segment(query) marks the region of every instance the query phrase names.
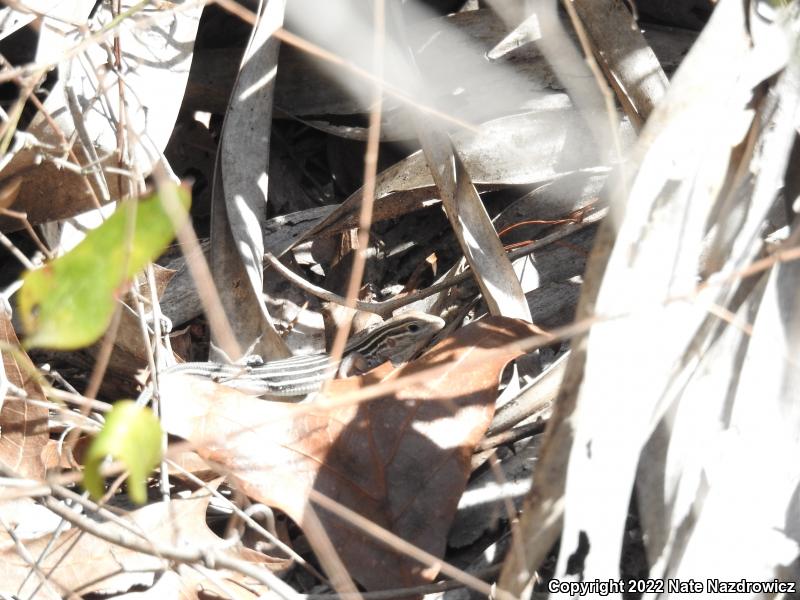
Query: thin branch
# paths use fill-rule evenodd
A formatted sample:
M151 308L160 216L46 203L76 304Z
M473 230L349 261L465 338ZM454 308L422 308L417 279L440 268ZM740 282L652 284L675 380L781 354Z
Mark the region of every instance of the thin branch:
M26 269L30 270L34 270L36 267L13 243L6 235L0 232L0 242L13 256L19 260Z
M364 158L365 175L360 209L357 241L358 245L347 288L344 306L350 309L355 307L359 290L361 286L365 268L370 229L372 224L379 153L383 94L381 86L376 83L373 87L372 103L369 118L367 143ZM374 35L373 39L374 73L378 80L382 80L384 71L385 21L385 9L384 0L375 0L373 7L374 14L373 19ZM338 362L342 356L354 314L349 310L344 313L343 321L338 324L331 351L333 361Z

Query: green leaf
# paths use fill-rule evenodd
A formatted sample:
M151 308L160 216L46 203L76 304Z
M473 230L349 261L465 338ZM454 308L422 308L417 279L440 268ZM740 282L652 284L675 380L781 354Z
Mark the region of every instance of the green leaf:
M85 456L83 485L95 499L100 498L104 491L104 482L100 472L100 467L105 457L109 455L125 464L128 471L128 493L131 500L138 504L143 504L147 500L146 485L147 476L161 460L162 438L162 430L159 420L149 408L137 406L134 401L123 401L115 404L106 417L105 425L92 442Z
M161 254L174 235L173 225L162 205L161 196L178 198L181 213L185 214L190 204L189 191L177 186L171 186L143 201L124 201L107 221L87 234L84 240L68 253L39 269L25 273L19 300L19 309L26 336L23 344L27 347L45 347L65 350L79 348L95 342L107 328L113 315L116 300L124 294L132 277L149 262ZM129 233L129 224L133 226L133 235Z

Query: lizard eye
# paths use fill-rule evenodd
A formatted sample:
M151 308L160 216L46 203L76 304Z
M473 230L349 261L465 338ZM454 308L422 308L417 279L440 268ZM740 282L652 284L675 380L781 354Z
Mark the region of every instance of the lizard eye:
M412 333L417 333L420 329L420 325L416 324L417 323L413 323L408 325L408 331Z

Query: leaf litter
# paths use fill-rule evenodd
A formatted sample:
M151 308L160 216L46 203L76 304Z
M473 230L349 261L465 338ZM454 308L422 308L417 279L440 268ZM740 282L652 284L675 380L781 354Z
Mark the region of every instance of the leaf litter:
M797 7L721 1L693 47L706 18L697 1L635 4L576 1L528 14L507 2L424 1L439 13L382 11L342 0L320 3L268 1L263 11L224 1L203 10L130 3L41 18L42 36L17 4L0 10L0 77L14 92L0 91L0 184L5 297L29 325L27 333L4 320L0 450L4 593L50 598L85 593L247 597L380 589L390 597L417 597L459 585L500 598L527 597L558 581L734 578L791 581L799 543L785 519L797 488L792 368L794 252ZM335 380L299 404L248 397L220 382L162 373L180 361L240 361L322 352L351 318L354 332L407 309L443 317L448 325L420 356L397 369L387 363L359 377ZM70 260L58 222L110 201L145 196L145 179L163 191L173 176L193 182L191 223L159 259L175 276L143 266L167 243L158 226L145 226L160 242L129 266L83 276L82 285L111 299L86 313L63 344L56 326L37 331L54 314L69 325L79 312L61 283L39 291L27 280L18 295L21 261L36 279ZM141 461L129 469L147 482L147 507L133 510L121 485L124 466L90 454L109 490L99 503L74 494L89 438L101 429L110 402L138 395L145 386L168 437L149 434L167 453L156 471ZM375 199L368 235L357 232L365 192ZM121 228L115 228L102 259L117 252ZM368 139L382 142L365 163ZM363 261L363 275L351 282L351 271ZM60 80L46 74L58 61Z

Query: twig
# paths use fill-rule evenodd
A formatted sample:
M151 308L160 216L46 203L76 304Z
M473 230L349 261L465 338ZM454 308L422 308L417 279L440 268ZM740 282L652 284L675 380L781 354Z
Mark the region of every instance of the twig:
M68 523L65 519L61 518L55 530L50 534L50 538L45 546L41 551L29 570L28 574L19 587L18 592L20 592L29 579L34 573L38 574L43 573L43 578L40 574L40 582L28 596L29 600L33 600L36 596L43 585L52 585L52 575L69 553L73 550L80 540L84 532L82 532L73 539L68 547L61 554L55 563L49 569L45 574L42 569L42 563L67 527Z
M592 44L580 18L577 14L572 0L561 0L572 23L584 53L586 62L596 81L604 101L606 112L609 122L609 132L613 141L622 174L622 181L626 181L622 147L618 129L617 111L614 102L614 96L607 83L602 71L596 61L592 49Z
M99 390L110 360L119 327L121 321L122 311L123 307L121 303L116 303L114 312L108 328L102 340L89 381L86 388L85 395L90 398L95 398Z
M143 10L150 4L150 0L143 0L125 11L97 31L84 37L79 43L60 54L57 62L35 64L28 64L8 70L0 75L0 83L12 80L19 77L27 77L32 71L35 77L42 76L53 69L60 63L70 60L86 48L95 44L99 44L109 36L113 35L122 22ZM179 7L183 10L194 7L195 2L186 2ZM142 30L151 23L141 23ZM52 17L48 14L48 18Z
M349 309L355 308L365 269L370 230L372 223L379 155L383 92L381 86L376 83L373 87L373 95L369 118L367 142L364 158L365 172L363 191L359 215L359 226L357 234L357 246L346 291L345 306ZM304 529L335 589L358 595L356 586L313 509L306 512ZM373 0L373 24L374 30L373 43L374 71L377 79L383 79L385 35L385 7L384 0ZM338 325L331 351L332 360L336 363L342 358L354 314L352 310L345 310L342 321ZM322 385L323 392L335 374L331 373L329 380Z
M369 234L372 223L379 152L383 95L381 86L376 83L373 87L373 95L369 118L367 143L364 157L365 177L359 216L359 227L357 237L358 246L349 279L344 306L350 309L355 307L359 290L361 286L365 268ZM384 65L383 61L385 41L385 7L384 0L375 0L373 4L373 24L374 28L373 49L375 77L380 81L383 77ZM336 362L340 360L343 353L354 314L351 310L346 310L342 321L339 325L331 349L332 360Z
M543 433L546 425L545 421L537 421L537 422L526 424L486 438L476 447L475 452L481 452L499 447L500 446L510 444L528 437Z
M18 98L9 112L6 119L0 128L0 156L6 155L17 130L17 126L22 115L23 110L28 98L41 80L45 75L44 71L40 70L31 79L30 83L21 87Z
M40 579L42 584L46 583L52 587L52 583L46 575L37 564L37 562L30 553L23 543L9 526L8 526L0 514L0 525L5 531L7 535L13 542L17 550L17 555L31 567L31 573L35 573ZM63 593L63 590L58 590L53 587L54 592L59 595Z
M309 282L281 263L275 256L270 253L266 253L264 257L279 274L305 291L326 301L343 305L347 305L347 299L344 297L324 289ZM381 314L377 306L383 303L374 303L354 300L353 304L356 309Z
M208 320L213 338L219 340L219 345L228 356L240 356L241 352L213 282L213 278L199 242L190 220L179 207L178 199L173 193L169 193L171 179L163 164L157 163L152 173L162 198L162 206L173 224L180 247L186 261L186 265L196 287L204 311Z
M8 249L10 253L16 257L26 269L32 270L36 268L34 264L20 251L6 235L0 232L0 243Z
M105 413L110 411L111 407L108 403L100 401L77 394L61 390L48 386L44 386L45 395L60 401L82 407L86 407L92 411Z
M67 140L61 128L55 121L50 113L35 94L31 94L29 98L32 103L43 116L47 122L50 128L58 138L63 151L65 151L73 162L77 165L79 161L71 145ZM85 187L96 208L100 208L101 206L94 189L85 177L84 180ZM25 217L24 223L38 245L42 243L38 239L26 218ZM4 57L0 56L0 64L7 68L14 68ZM51 158L56 164L71 164L64 160ZM18 86L23 87L23 83L21 78L17 77L14 81ZM50 258L49 252L44 253Z
M84 123L83 116L76 94L69 82L70 73L68 66L68 70L64 75L66 82L63 86L69 110L72 117L74 127L82 146L87 161L93 164L99 164L100 161L93 143ZM94 179L103 199L103 203L107 203L111 201L110 189L108 183L102 170L98 167L91 170L91 175ZM71 65L70 61L67 65Z
M49 249L44 244L31 225L27 218L27 214L6 208L0 208L0 214L14 218L19 220L39 250L45 256L47 260L52 260L53 256Z

